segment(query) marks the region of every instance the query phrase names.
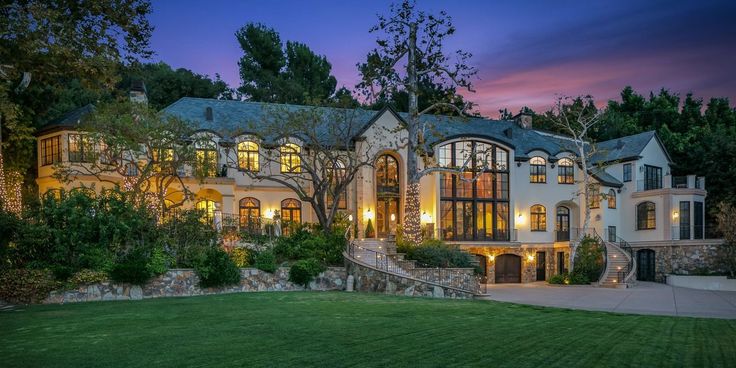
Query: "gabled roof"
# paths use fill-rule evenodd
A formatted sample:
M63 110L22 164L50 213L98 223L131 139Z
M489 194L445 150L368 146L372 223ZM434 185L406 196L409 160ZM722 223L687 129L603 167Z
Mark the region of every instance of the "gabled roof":
M37 136L52 131L65 128L72 128L78 125L84 117L91 113L94 109L94 105L88 104L84 106L73 110L56 119L55 119L41 127L36 133Z
M648 131L642 133L601 142L596 144L597 152L591 160L596 163L604 163L616 161L626 161L640 158L642 152L651 140L655 139L665 153L668 160L671 164L672 161L666 149L655 131Z

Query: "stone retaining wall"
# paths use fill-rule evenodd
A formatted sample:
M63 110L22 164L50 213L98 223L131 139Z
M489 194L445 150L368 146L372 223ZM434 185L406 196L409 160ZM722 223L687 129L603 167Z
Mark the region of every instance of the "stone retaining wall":
M706 270L712 272L724 271L720 260L722 256L721 246L714 244L700 245L696 244L690 245L656 245L644 246L632 244L632 249L636 258L636 252L646 249L655 251L655 280L658 282L665 282L666 274L678 274L687 275L699 270Z
M51 292L43 302L45 304L82 302L89 301L124 300L137 300L151 298L201 295L244 292L267 291L286 291L305 290L302 286L296 285L288 281L289 268L281 267L272 274L253 268L241 268L241 282L237 285L218 288L207 288L203 289L198 286L199 278L192 269L172 269L164 274L153 279L143 286L105 282L81 286L77 289ZM309 284L311 290L344 290L346 275L346 269L342 267L330 267Z
M446 287L434 285L426 282L411 279L383 272L347 260L347 273L354 276L355 282L355 290L362 292L375 292L393 295L418 296L444 298L469 299L473 298L473 294Z

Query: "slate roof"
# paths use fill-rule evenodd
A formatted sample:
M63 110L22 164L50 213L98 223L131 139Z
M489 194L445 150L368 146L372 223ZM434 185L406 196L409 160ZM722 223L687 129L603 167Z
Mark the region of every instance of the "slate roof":
M655 131L649 131L633 135L600 142L596 145L597 151L593 158L593 162L604 162L619 161L633 159L637 159L648 143L654 138L659 139Z
M39 135L49 131L57 129L74 127L80 123L83 118L94 110L94 106L90 104L85 105L85 106L75 109L56 119L55 119L41 127L35 135Z

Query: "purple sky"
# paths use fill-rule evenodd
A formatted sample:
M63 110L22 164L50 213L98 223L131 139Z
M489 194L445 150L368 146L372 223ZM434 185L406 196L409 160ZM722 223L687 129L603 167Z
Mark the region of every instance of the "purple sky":
M512 112L527 104L536 110L545 110L553 103L556 94L575 95L590 94L600 101L617 97L624 86L631 85L641 94L664 87L682 94L692 91L698 98L727 97L736 102L736 1L720 0L677 1L673 0L557 1L460 1L420 1L418 6L429 11L446 10L453 18L457 31L448 44L448 50L461 48L475 54L470 62L479 69L475 93L466 95L484 114L495 117L499 108L508 107ZM367 32L376 21L376 13L387 13L389 1L222 1L207 1L156 1L151 19L155 27L152 44L157 60L212 76L218 72L232 87L240 84L237 63L242 54L234 35L235 31L247 22L261 22L277 30L283 41L293 40L305 43L316 52L327 56L340 85L352 88L358 80L356 65L374 47L375 37Z

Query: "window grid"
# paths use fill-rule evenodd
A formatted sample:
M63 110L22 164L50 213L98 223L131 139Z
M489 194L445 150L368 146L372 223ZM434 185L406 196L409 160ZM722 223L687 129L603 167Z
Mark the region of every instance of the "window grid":
M53 164L61 161L61 149L60 136L56 136L48 138L41 140L41 150L42 166L52 165Z

